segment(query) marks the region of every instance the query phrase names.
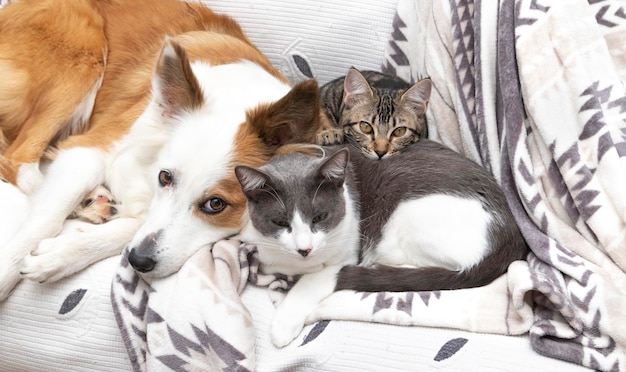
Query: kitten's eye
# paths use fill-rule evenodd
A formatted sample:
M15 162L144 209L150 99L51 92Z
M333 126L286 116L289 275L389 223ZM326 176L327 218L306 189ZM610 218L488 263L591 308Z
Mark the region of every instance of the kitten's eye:
M199 210L206 214L216 214L222 211L226 208L227 204L223 199L219 198L211 198L199 204Z
M368 123L364 121L361 121L359 124L359 128L363 133L368 134L372 133L373 129L371 125Z
M315 224L316 224L326 219L328 215L328 213L321 213L317 215L312 219L312 223Z
M406 134L407 128L405 127L398 127L392 132L392 136L395 137L400 137Z
M271 222L277 226L283 228L288 228L289 226L289 222L285 220L281 219L272 219Z
M167 170L162 170L159 172L158 179L159 183L162 187L166 187L171 185L173 181L173 177L171 172Z
M94 200L94 199L91 198L87 198L81 202L81 207L84 208L85 208L93 204Z

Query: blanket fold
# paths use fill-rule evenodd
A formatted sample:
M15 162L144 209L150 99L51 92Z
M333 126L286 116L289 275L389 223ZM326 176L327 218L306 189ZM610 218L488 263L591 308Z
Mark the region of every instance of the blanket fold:
M149 283L142 279L127 262L128 250L125 251L112 284L111 296L115 316L135 371L159 371L163 370L188 371L254 371L254 327L250 314L241 301L239 294L247 283L249 271L247 257L250 252L248 246L228 240L200 249L175 275Z

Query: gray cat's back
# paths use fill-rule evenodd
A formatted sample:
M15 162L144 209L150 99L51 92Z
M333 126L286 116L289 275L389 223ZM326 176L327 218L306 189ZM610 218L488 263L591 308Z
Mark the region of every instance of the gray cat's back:
M428 140L421 140L403 151L383 161L373 161L364 157L359 150L350 148L351 161L355 175L361 210L362 260L367 265L405 254L417 254L428 262L428 256L437 257L438 253L428 251L446 246L450 262L467 255L467 262L484 252L481 261L469 269L457 272L453 265L448 269L425 267L418 269L409 269L380 266L376 268L360 267L345 267L340 274L337 288L367 291L392 291L464 288L487 284L506 271L509 264L514 260L523 259L527 248L501 189L491 174L478 164L442 145ZM399 253L395 250L408 238L415 248ZM423 242L420 236L431 235L431 240ZM486 238L484 247L476 242Z
M363 156L359 150L348 145L340 146L349 148L353 172L357 181L356 184L359 196L362 215L369 216L362 223L361 229L365 236L375 240L380 237L382 228L396 208L401 202L435 194L445 194L478 199L493 211L508 211L508 205L500 188L493 177L482 167L469 159L434 141L424 139L383 161L373 161ZM512 220L512 216L506 212L505 220Z

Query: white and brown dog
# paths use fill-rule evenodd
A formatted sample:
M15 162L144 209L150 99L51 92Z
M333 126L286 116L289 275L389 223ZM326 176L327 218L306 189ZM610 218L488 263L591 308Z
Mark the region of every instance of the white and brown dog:
M282 144L313 141L318 125L317 85L312 80L292 87L247 38L233 19L212 12L201 4L166 0L19 0L0 11L0 177L16 186L5 195L12 195L19 187L30 207L11 211L13 224L19 226L0 237L0 300L6 298L21 277L39 281L54 281L78 271L96 261L119 253L127 243L132 248L129 260L137 270L157 279L175 272L198 248L237 233L246 219L246 201L234 174L234 165L262 166ZM67 219L90 191L102 184L107 185L117 203L117 218L102 224L63 225ZM41 161L52 147L55 157L42 173ZM0 189L0 203L8 186L5 182Z

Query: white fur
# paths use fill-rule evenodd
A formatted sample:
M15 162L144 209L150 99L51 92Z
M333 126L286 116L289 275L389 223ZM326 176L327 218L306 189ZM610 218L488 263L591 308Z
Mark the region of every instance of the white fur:
M460 271L471 267L480 262L488 252L487 230L492 218L478 200L463 198L451 195L435 194L418 199L404 202L398 205L383 229L383 238L375 249L368 249L362 264L366 266L376 263L397 266L425 267L434 266Z
M105 168L104 155L101 151L95 149L81 148L74 148L60 151L55 159L47 169L47 175L39 188L30 200L30 209L24 223L0 250L0 300L4 299L19 280L19 274L22 269L23 258L31 252L35 252L38 245L43 239L54 237L61 231L64 221L80 202L84 195L103 181ZM69 275L67 262L59 261L52 271L59 272ZM25 277L31 277L34 273L28 272ZM41 259L33 258L34 264Z
M39 161L34 163L26 163L21 165L18 170L17 177L17 183L18 187L22 190L28 195L33 195L37 190L43 181L43 175L39 168Z
M208 225L191 214L190 203L200 197L205 189L218 182L227 170L236 131L245 118L245 111L263 102L273 102L284 96L291 88L252 62L242 61L231 65L212 66L202 63L193 63L192 68L205 94L206 102L198 112L181 114L173 122L163 123L163 109L153 100L122 141L111 145L108 153L88 148L73 148L61 151L48 168L43 182L31 200L32 210L24 219L26 223L18 229L0 250L0 300L6 298L20 278L19 272L24 271L24 277L40 281L55 280L73 273L98 260L118 253L125 243L132 239L131 244L141 241L145 235L164 228L158 260L160 264L150 276L161 277L177 271L185 260L202 246L225 237L235 231L224 231ZM120 219L101 225L77 230L71 227L58 236L64 221L87 193L106 180L116 200L121 203ZM174 169L180 177L179 187L172 188L169 192L153 192L157 186L158 169ZM136 231L145 219L145 225Z
M213 67L196 62L192 67L205 93L206 103L201 109L192 113L184 113L178 119L181 124L171 133L171 137L160 152L152 170L152 181L155 186L159 169L169 169L175 176L175 184L169 189L157 188L150 205L147 219L130 243L132 247L140 243L146 235L162 230L158 244L157 266L143 276L154 278L164 277L178 270L187 259L203 246L239 232L239 229L225 229L210 225L193 214L191 206L203 195L205 190L217 184L228 172L232 172L230 165L234 140L240 124L244 121L246 110L257 106L259 102L272 102L282 98L291 87L279 81L257 65L247 61Z
M263 237L249 222L238 238L257 245L262 271L268 273L280 273L289 275L304 274L291 289L279 305L273 318L270 333L271 340L277 347L283 347L295 339L302 330L309 315L317 304L333 292L335 287L337 274L343 266L356 264L358 260L359 244L359 218L353 202L349 197L347 189L343 189L346 202L345 217L329 234L314 233L304 221L297 210L291 223L292 233L284 232L277 241L271 237ZM302 257L296 250L313 248L307 257Z

